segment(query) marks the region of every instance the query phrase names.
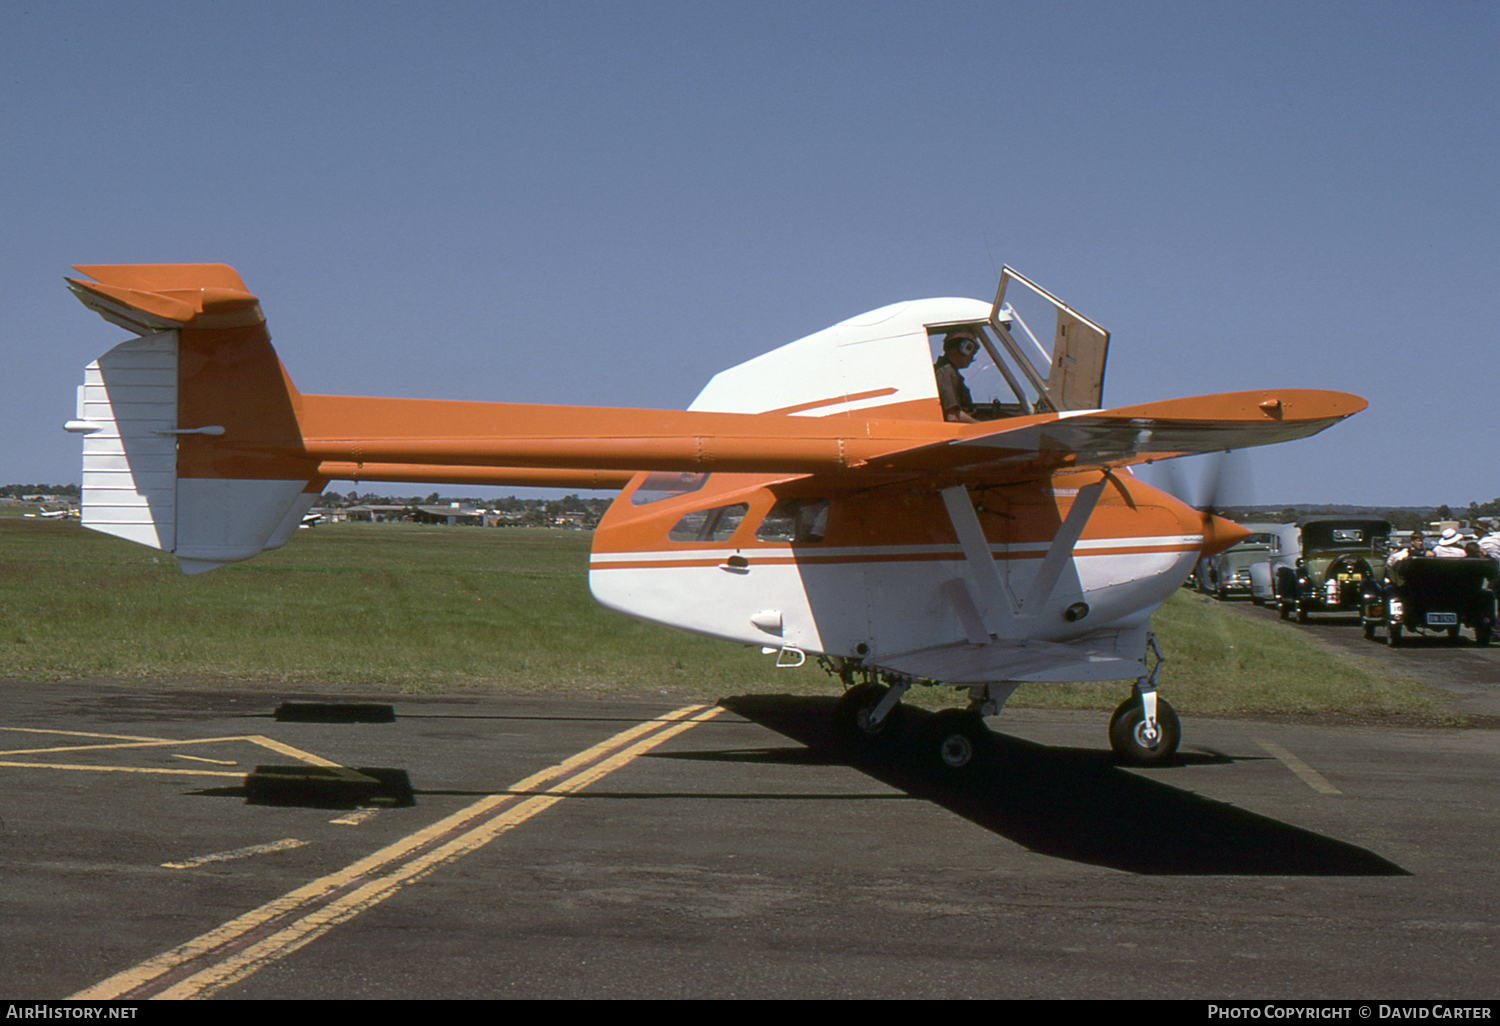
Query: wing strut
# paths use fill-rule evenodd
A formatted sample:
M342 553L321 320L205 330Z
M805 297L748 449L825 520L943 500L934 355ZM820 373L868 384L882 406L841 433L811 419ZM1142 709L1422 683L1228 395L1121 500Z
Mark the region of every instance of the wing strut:
M1024 640L1023 622L1035 618L1045 607L1108 482L1108 473L1094 483L1080 488L1068 514L1054 536L1024 601L1018 603L999 573L966 486L958 485L943 489L940 493L966 559L969 579L956 578L944 586L971 643L988 643L989 639ZM973 583L986 607L982 616L968 586ZM985 641L979 641L982 625Z
M1067 516L1057 532L1039 568L1031 589L1021 607L1022 615L1036 616L1045 605L1055 586L1108 482L1107 473L1096 483L1080 488Z
M1020 612L993 559L966 485L956 485L941 490L940 494L966 559L968 581L960 578L955 582L966 586L971 583L976 587L984 605L983 623L987 637L1015 640L1022 637L1016 623ZM968 612L950 589L950 598L954 598L961 620L965 620ZM963 595L972 608L977 606L970 595ZM971 625L966 621L966 627L973 641ZM1003 621L997 625L997 617L1004 615Z

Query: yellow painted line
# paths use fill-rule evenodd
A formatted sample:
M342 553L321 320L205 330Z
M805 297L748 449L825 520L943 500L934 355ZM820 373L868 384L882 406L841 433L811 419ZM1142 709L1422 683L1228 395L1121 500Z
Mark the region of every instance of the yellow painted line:
M505 793L488 796L336 872L313 881L192 940L71 996L75 1000L108 1000L124 996L178 998L206 996L283 957L449 861L468 854L522 822L674 736L720 713L721 709L692 705L630 728L559 763L523 779ZM543 784L567 777L546 792L537 792ZM270 930L249 944L250 934ZM208 963L194 971L194 963Z
M376 779L323 758L260 735L254 735L243 738L273 751L301 761L308 764L334 770L335 775L347 781L367 783L377 783Z
M236 760L220 760L182 754L178 753L174 753L174 758L186 760L211 763L219 765L237 765Z
M116 743L102 744L58 746L0 751L0 755L54 755L64 752L71 752L190 746L232 742L248 742L307 764L334 770L336 776L346 780L367 783L377 782L373 778L324 758L261 735L240 735L187 739L146 738L64 731L39 730L30 728L0 728L28 733L107 739ZM36 762L0 762L0 767L66 769L80 771L164 773L186 773L198 771L174 770L160 770L112 766L93 766L78 764L55 764ZM235 761L202 758L202 761L225 765L236 765ZM190 759L200 758L173 753L175 758Z
M167 740L162 738L124 735L119 735L87 732L34 728L4 727L0 725L0 731L6 731L18 733L59 735L59 736L92 738L114 740L141 741L156 741Z
M299 949L329 930L390 897L406 885L424 877L440 865L473 852L514 827L673 736L722 711L716 708L701 716L655 734L608 759L490 819L458 837L410 861L393 872L369 882L297 920L285 928L154 996L163 999L204 998L252 974L258 969Z
M381 810L377 808L363 808L329 821L331 824L355 826L379 814Z
M336 769L346 769L339 764L262 735L237 735L190 739L174 739L26 728L0 727L0 729L14 732L109 740L123 743L94 745L36 748L0 751L0 755L34 754L141 747L169 747L239 741L246 741L311 765Z
M243 780L245 773L204 769L179 769L91 765L81 764L61 764L34 762L18 762L0 761L0 767L36 769L46 769L87 772L113 772L170 775L230 777Z
M270 750L304 762L311 765L339 769L343 768L336 763L318 756L302 751L291 746L260 735L244 736L242 739L262 746Z
M182 740L174 739L161 739L141 740L108 744L64 746L0 751L0 755L47 754L75 751L134 749L154 747L169 747L216 743L226 741L255 740L252 737L220 737Z
M1272 742L1258 741L1261 747L1285 765L1295 774L1316 791L1331 795L1338 795L1342 792L1316 771L1285 748Z
M297 839L288 838L278 841L237 849L231 851L200 856L179 862L161 863L161 868L184 869L217 862L230 861L251 856L298 848L308 843Z

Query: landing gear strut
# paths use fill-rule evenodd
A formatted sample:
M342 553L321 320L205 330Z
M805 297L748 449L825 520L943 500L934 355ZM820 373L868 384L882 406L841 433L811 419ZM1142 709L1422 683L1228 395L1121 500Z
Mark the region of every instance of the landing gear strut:
M1148 674L1136 680L1131 696L1114 711L1109 724L1109 735L1112 748L1122 762L1135 765L1159 765L1173 758L1177 751L1181 736L1180 722L1174 709L1156 694L1156 679L1164 660L1152 634L1148 636L1148 643L1157 660Z
M1154 721L1147 718L1140 695L1133 696L1120 705L1111 717L1109 732L1111 746L1121 761L1135 765L1159 765L1171 759L1176 753L1181 737L1180 723L1176 712L1164 699L1156 698Z
M882 748L893 746L898 738L904 707L898 702L910 685L904 683L889 687L875 682L866 682L847 689L835 709L835 723L844 740L858 748Z

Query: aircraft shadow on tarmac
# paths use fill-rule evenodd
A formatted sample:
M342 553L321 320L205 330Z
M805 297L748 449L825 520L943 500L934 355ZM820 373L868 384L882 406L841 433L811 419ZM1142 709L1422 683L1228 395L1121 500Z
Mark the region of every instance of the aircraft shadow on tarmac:
M1190 874L1348 876L1409 875L1406 870L1365 849L1216 801L1119 768L1110 751L1048 747L998 733L990 735L984 768L970 781L955 782L911 756L912 746L899 747L891 754L873 757L850 752L833 729L835 699L794 696L737 696L719 703L733 712L804 745L812 756L804 761L846 764L917 799L927 800L1040 854L1142 874ZM918 733L930 712L908 706L902 730ZM676 753L676 757L745 760L746 752ZM1233 764L1229 757L1186 755L1181 762ZM786 761L791 752L764 752L765 761Z

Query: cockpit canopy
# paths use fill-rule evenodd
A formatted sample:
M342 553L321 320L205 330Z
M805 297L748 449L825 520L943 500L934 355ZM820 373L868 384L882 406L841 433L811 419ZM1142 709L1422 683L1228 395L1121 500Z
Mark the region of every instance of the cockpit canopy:
M1002 273L994 303L960 298L925 299L894 304L855 317L717 374L689 407L693 410L744 413L776 412L801 416L859 415L914 419L941 419L933 368L944 334L959 327L971 331L982 346L966 376L972 397L999 416L1100 408L1109 334L1007 267ZM1056 315L1050 350L1033 333L1022 313L1039 323L1048 315Z

